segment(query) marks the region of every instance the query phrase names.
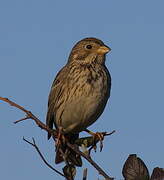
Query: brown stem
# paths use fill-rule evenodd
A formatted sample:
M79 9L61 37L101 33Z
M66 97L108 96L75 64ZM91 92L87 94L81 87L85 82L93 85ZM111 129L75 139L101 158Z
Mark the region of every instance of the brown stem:
M15 107L26 113L26 118L23 118L19 120L14 122L15 124L21 121L25 120L30 119L34 120L37 125L42 129L43 129L52 134L55 136L56 135L55 131L51 129L43 123L34 115L29 111L27 110L23 107L10 100L7 98L0 97L0 101L1 100L10 104L10 105Z
M74 146L68 142L67 143L68 148L69 147L78 154L82 156L84 158L91 164L92 164L93 168L94 166L96 170L97 168L97 170L100 174L106 178L106 180L114 180L114 178L108 176L100 166L92 160L90 156L88 156L84 153L80 151L75 147L77 146Z
M55 130L52 130L38 119L38 118L29 111L27 110L23 107L10 100L7 98L0 97L0 100L4 101L10 104L10 105L15 107L21 110L26 113L26 118L16 121L17 122L19 122L25 120L30 119L34 120L37 125L42 129L43 129L49 133L51 133L53 137L54 140L56 135L57 135ZM67 146L69 147L79 155L80 155L88 161L100 174L106 178L106 180L113 180L114 178L109 177L103 170L103 169L94 162L91 158L91 157L88 156L82 152L77 149L76 146L73 145L68 142L67 141ZM33 143L30 142L26 140L26 142L27 142L36 148L36 149L40 155L41 155L38 150L37 146L35 146L35 141L33 141Z
M13 123L15 124L28 119L30 118L26 116L26 117L16 121Z
M46 165L58 174L64 177L65 177L64 174L63 174L59 171L54 168L47 162L42 154L39 149L35 142L35 139L33 138L32 137L33 143L27 140L23 137L23 140L35 148L41 158Z

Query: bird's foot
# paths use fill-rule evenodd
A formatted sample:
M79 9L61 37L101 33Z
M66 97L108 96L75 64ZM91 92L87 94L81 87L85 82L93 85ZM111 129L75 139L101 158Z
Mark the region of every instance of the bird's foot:
M91 149L94 149L96 151L97 146L96 145L100 140L100 153L102 151L103 145L104 136L106 135L106 132L97 132L95 133L87 129L85 131L93 136L93 144L89 150L90 153Z
M102 151L103 147L104 133L105 132L96 132L94 136L95 145L97 141L100 141L100 153Z

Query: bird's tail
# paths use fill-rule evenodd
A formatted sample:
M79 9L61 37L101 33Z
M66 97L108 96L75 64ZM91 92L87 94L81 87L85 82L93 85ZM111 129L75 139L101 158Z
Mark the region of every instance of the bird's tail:
M82 160L80 155L79 155L67 146L66 143L61 142L61 143L57 149L56 153L55 162L57 164L62 163L60 162L66 161L71 164L77 166L81 167L82 165ZM67 134L65 135L66 141L67 141L72 144L74 144L75 140L78 139L79 135L80 134Z

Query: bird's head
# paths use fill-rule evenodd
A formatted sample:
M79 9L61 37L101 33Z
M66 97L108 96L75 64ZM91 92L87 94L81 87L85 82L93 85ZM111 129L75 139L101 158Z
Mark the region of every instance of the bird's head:
M85 38L78 42L73 48L70 54L68 61L68 63L71 62L76 61L82 64L88 64L95 63L104 64L105 62L105 56L111 49L104 44L101 40L94 38Z

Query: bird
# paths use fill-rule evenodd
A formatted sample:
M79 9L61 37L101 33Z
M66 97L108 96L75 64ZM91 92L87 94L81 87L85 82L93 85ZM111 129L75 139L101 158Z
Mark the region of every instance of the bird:
M55 126L56 130L62 129L62 134L66 137L69 142L73 144L78 137L80 132L84 131L98 119L103 112L105 108L107 102L110 96L111 86L111 76L105 64L106 58L106 54L112 50L99 39L92 37L88 37L83 39L76 43L72 49L67 62L65 66L59 71L54 80L49 94L48 103L48 107L46 120L46 124L51 130ZM73 163L78 166L82 165L80 157L73 152L74 151L69 150L67 154L69 154L67 160L69 163ZM65 154L66 150L66 146L61 147L60 145L56 153L56 158L55 163L59 163L64 161L64 157L59 150L60 148ZM48 133L48 139L52 136Z

